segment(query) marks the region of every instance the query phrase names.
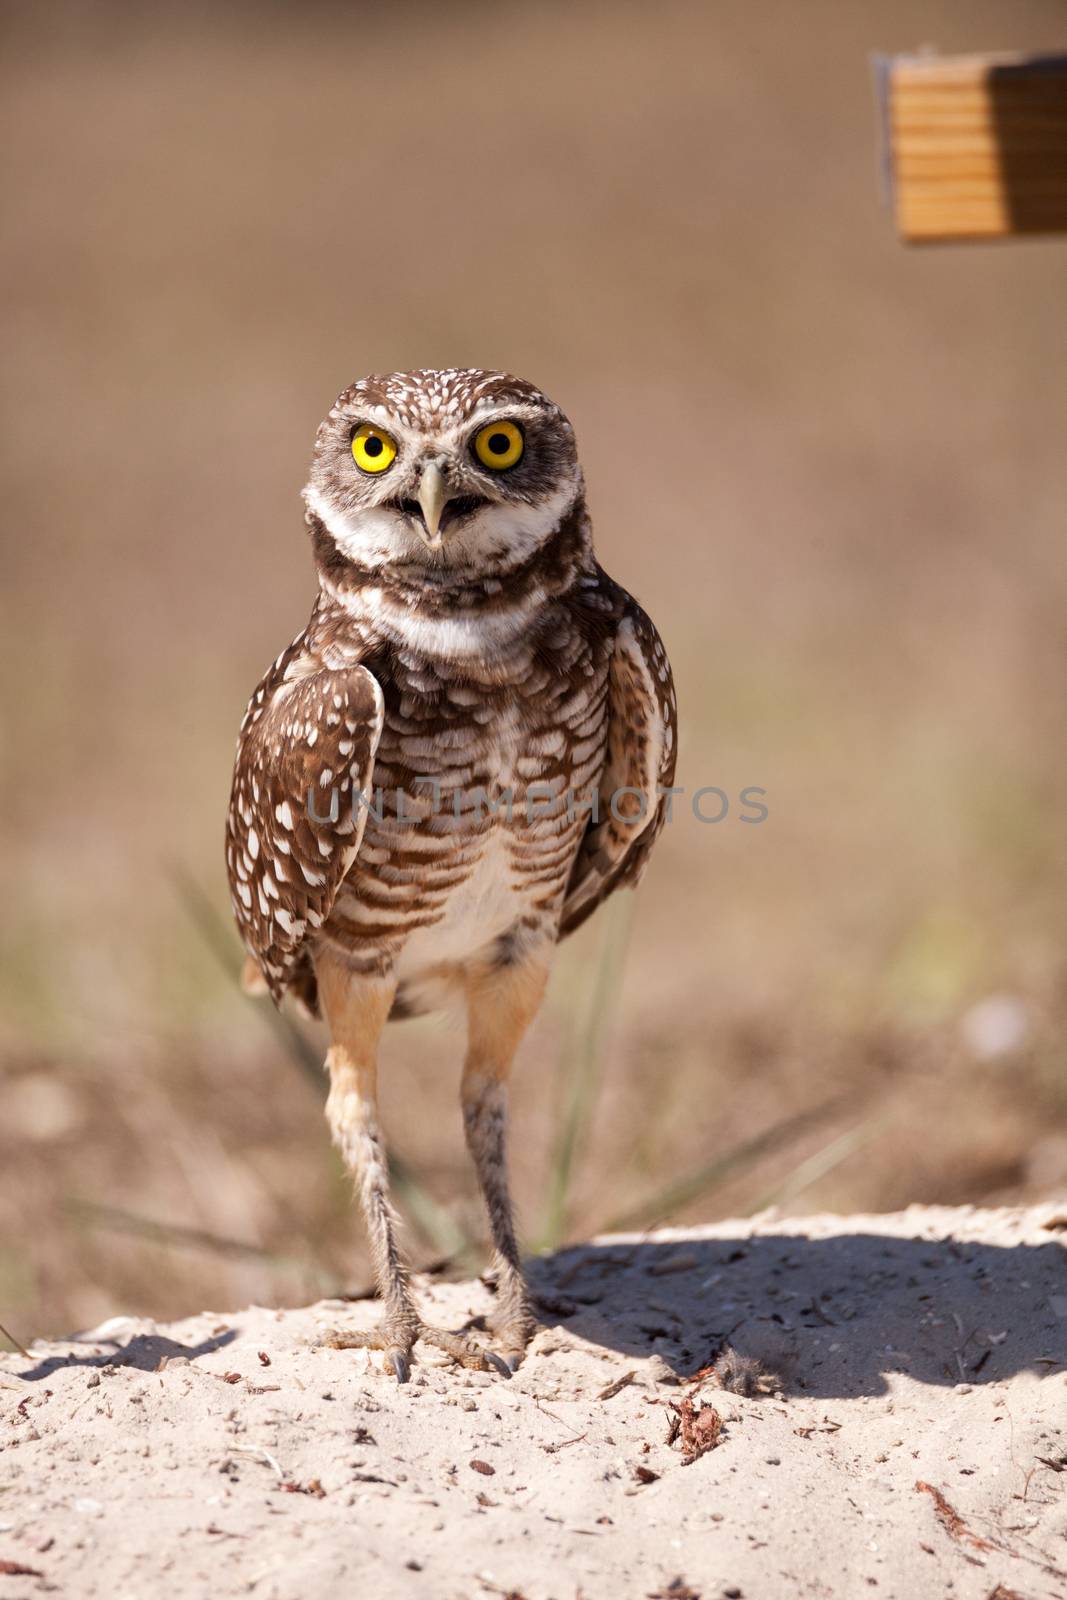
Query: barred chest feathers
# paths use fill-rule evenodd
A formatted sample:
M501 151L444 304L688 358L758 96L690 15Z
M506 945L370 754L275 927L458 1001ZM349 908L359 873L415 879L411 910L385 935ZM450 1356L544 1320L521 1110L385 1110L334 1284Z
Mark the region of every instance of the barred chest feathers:
M471 958L506 959L518 946L555 936L563 898L607 756L607 688L611 645L603 630L578 626L566 607L556 604L525 615L521 632L510 628L507 613L445 621L411 612L389 618L389 642L371 651L367 664L383 687L384 715L362 843L322 932L361 971L391 967L404 985ZM478 648L456 649L466 639Z

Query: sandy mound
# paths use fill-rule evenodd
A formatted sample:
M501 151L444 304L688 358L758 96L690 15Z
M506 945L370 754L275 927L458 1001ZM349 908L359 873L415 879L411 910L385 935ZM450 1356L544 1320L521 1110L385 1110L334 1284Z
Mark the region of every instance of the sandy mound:
M603 1600L634 1596L783 1596L1061 1600L1067 1593L1067 1267L1054 1211L914 1209L892 1216L772 1220L593 1242L534 1265L544 1327L513 1381L441 1368L426 1351L408 1387L400 1388L363 1354L316 1344L329 1327L372 1323L376 1305L323 1302L305 1309L206 1314L164 1327L121 1317L83 1336L0 1361L0 1596L225 1597L409 1596ZM689 1377L726 1343L779 1378L777 1392L741 1395ZM490 1304L483 1284L419 1284L434 1321L458 1326Z

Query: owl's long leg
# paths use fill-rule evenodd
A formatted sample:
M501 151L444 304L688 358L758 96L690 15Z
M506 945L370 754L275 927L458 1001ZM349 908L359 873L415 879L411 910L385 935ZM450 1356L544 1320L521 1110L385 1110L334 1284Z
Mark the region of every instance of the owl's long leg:
M390 1201L387 1158L378 1119L377 1094L377 1056L380 1037L395 995L396 980L359 976L327 953L315 961L320 997L332 1040L327 1056L330 1087L326 1108L333 1139L356 1183L370 1245L375 1279L385 1312L380 1327L364 1341L384 1350L401 1383L408 1377L408 1358L417 1333L418 1321L397 1241L397 1220Z
M498 1273L498 1304L490 1325L511 1372L517 1368L536 1325L522 1272L509 1188L506 1156L507 1082L516 1051L543 998L549 967L547 953L540 951L505 967L473 969L467 976L468 1047L462 1076L461 1095L467 1144L474 1161L490 1221Z
M396 988L395 980L360 976L329 954L316 958L319 992L332 1040L326 1059L331 1083L326 1109L333 1137L357 1186L371 1249L375 1279L385 1312L379 1327L372 1330L336 1331L325 1341L336 1348L369 1348L382 1350L400 1382L407 1382L412 1348L418 1338L441 1349L461 1364L483 1370L493 1367L510 1376L500 1359L465 1336L426 1326L418 1315L397 1241L397 1219L390 1200L387 1157L378 1119L377 1094L377 1056L380 1037L391 1008Z

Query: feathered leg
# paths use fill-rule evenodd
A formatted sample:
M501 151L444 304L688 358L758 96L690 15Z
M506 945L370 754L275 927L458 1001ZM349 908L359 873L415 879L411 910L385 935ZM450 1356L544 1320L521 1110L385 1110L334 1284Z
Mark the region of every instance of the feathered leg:
M490 1325L509 1370L516 1370L536 1325L522 1272L509 1189L506 1152L507 1082L516 1051L543 998L549 967L547 956L542 951L505 967L476 969L467 976L468 1046L463 1072L461 1094L466 1137L488 1212L498 1273L498 1304Z
M400 1382L407 1382L412 1348L418 1338L442 1350L463 1365L481 1370L496 1369L509 1376L509 1369L492 1352L485 1352L471 1339L423 1324L415 1305L397 1240L397 1219L390 1200L387 1157L377 1115L377 1057L379 1041L395 995L395 980L359 976L327 953L315 960L320 997L332 1040L327 1056L330 1086L326 1109L333 1137L356 1183L370 1244L376 1283L384 1308L384 1317L376 1330L336 1331L325 1341L336 1348L369 1348L382 1350Z

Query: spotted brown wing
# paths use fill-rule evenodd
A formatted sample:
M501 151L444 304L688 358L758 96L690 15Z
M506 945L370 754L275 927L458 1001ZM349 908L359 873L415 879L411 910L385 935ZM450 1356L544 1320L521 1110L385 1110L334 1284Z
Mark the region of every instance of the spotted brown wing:
M328 915L339 888L359 848L370 800L374 760L383 724L383 697L376 679L361 665L332 670L293 646L278 662L253 695L239 735L227 829L227 861L233 907L240 934L276 1001L307 962L307 948Z
M667 815L669 799L661 793L673 783L676 755L676 702L670 666L663 643L648 616L631 599L618 626L610 673L607 763L598 788L598 814L583 838L566 893L559 936L573 932L618 886L636 886Z

